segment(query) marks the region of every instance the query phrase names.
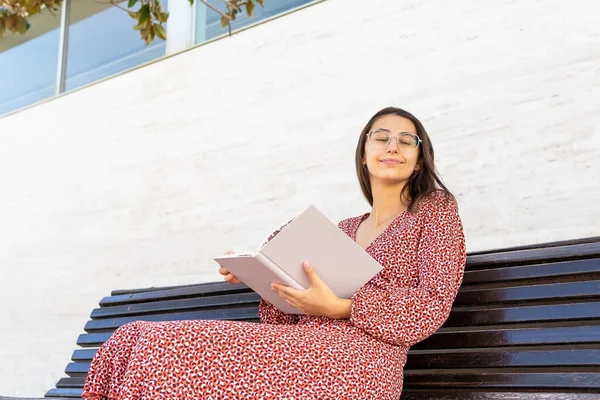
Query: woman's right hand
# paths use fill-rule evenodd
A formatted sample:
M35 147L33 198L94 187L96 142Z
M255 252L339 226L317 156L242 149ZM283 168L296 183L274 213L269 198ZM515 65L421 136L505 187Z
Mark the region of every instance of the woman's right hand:
M223 267L219 265L219 273L224 276L224 281L234 284L239 284L243 283L234 275L226 269ZM233 254L233 251L227 251L224 255Z

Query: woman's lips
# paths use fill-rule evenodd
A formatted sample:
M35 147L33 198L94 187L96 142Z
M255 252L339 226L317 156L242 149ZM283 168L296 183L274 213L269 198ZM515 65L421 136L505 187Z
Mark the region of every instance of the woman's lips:
M381 162L388 165L394 165L401 164L401 161L393 159L383 159L379 161Z

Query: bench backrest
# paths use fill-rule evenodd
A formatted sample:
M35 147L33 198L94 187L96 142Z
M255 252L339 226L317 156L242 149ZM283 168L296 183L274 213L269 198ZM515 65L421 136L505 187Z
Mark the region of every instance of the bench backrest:
M544 399L595 399L600 390L600 237L582 240L468 254L464 281L449 318L441 329L429 338L411 348L405 370L404 399L506 399L511 398ZM94 310L77 342L82 348L75 351L66 369L68 377L61 379L46 397L79 397L90 362L98 347L121 325L134 320L158 321L192 319L216 319L258 322L258 296L245 286L222 283L209 283L183 286L116 291L100 301L100 307Z

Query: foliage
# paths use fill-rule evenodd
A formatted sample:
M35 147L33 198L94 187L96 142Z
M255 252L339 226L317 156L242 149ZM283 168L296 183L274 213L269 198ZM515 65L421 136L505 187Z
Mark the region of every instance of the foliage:
M139 31L142 39L148 44L152 43L156 37L166 41L167 34L164 25L168 20L170 14L163 10L159 0L127 0L127 8L122 7L116 0L111 0L107 2L127 12L135 21L133 29ZM29 17L45 10L55 16L58 12L63 0L0 0L0 38L3 38L6 31L23 34L30 28ZM257 3L264 7L263 0L218 0L225 3L227 12L221 12L207 0L197 0L221 15L221 25L228 28L231 35L231 22L245 10L249 17L253 16L255 5ZM136 11L127 10L135 7L140 6ZM188 0L192 6L194 0ZM94 0L101 3L101 0Z

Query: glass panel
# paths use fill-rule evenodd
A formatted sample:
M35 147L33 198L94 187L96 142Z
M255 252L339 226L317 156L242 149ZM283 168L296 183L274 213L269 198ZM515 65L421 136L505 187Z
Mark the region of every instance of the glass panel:
M150 45L146 45L142 39L139 32L132 29L136 22L125 11L110 4L89 0L72 0L69 12L69 32L66 71L66 90L70 90L115 74L160 57L165 54L165 42L157 37ZM167 11L167 0L161 0L163 11ZM127 2L118 4L126 9ZM139 3L130 10L137 11Z
M252 24L289 10L296 7L309 3L314 0L264 0L264 8L257 4L255 8L253 17L249 18L244 9L243 15L238 15L231 25L233 30ZM200 43L218 36L228 33L227 27L223 28L220 23L222 17L213 10L209 9L203 4L198 2L197 8L196 25L196 43ZM211 0L210 4L214 6L222 12L226 12L226 6L224 2Z
M45 8L40 13L29 17L30 29L23 35L7 31L4 38L0 40L0 76L2 80L2 90L0 90L0 115L17 109L55 95L59 42L60 10L52 11L53 15Z

